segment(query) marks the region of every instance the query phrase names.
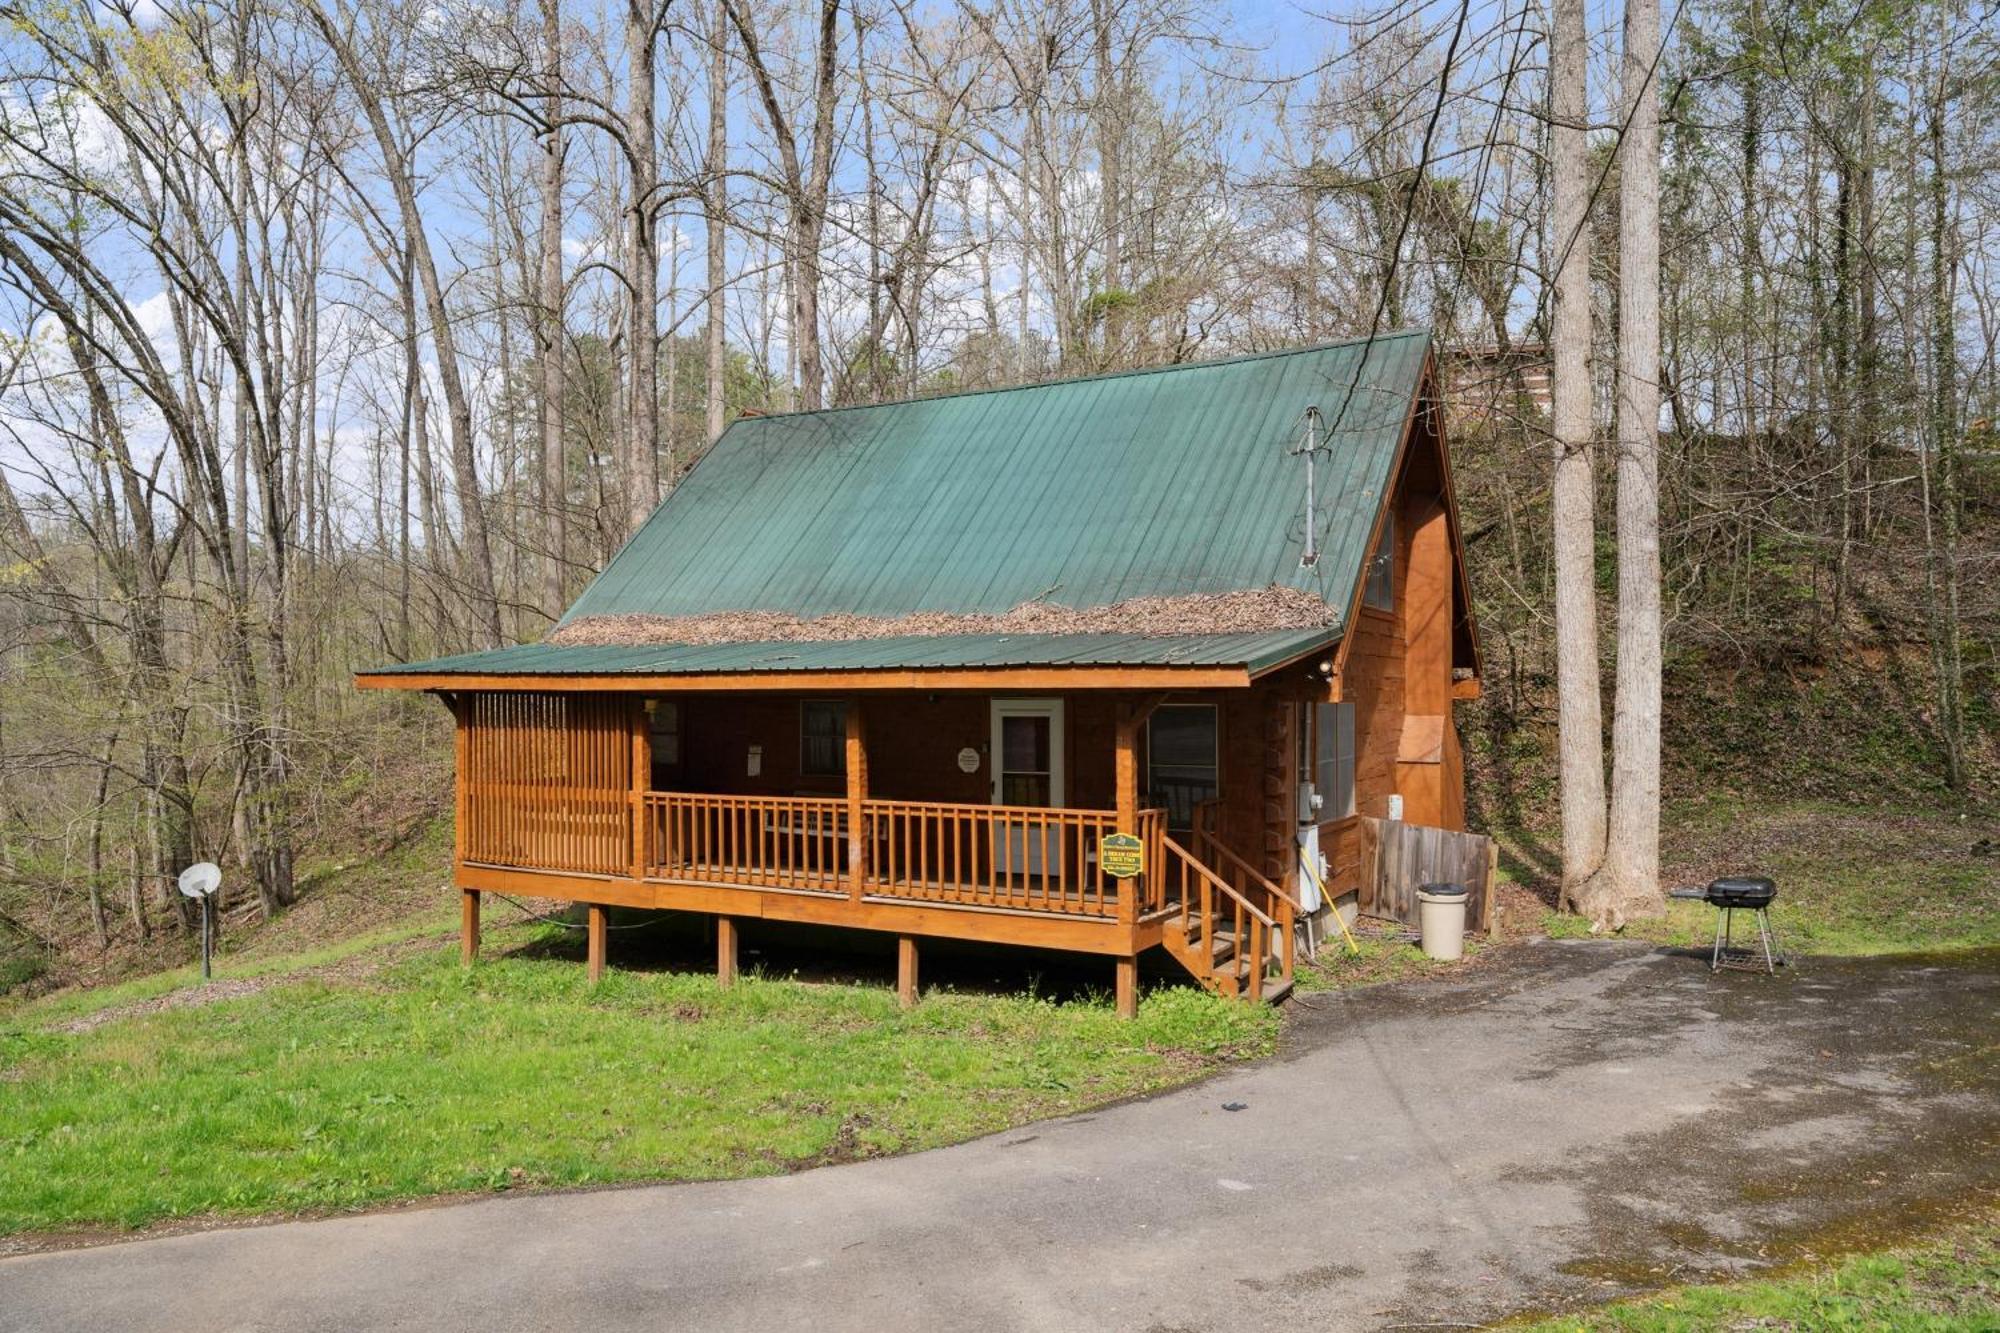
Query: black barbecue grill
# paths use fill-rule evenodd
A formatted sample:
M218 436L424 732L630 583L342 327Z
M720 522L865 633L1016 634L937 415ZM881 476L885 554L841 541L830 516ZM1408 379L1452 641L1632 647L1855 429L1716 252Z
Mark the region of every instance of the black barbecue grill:
M1763 971L1774 974L1777 966L1787 961L1778 946L1776 932L1770 920L1769 909L1776 896L1775 882L1767 877L1742 875L1718 878L1703 886L1674 889L1669 895L1676 898L1705 901L1719 909L1710 971L1726 968ZM1755 912L1758 928L1759 949L1733 945L1733 913L1738 910Z

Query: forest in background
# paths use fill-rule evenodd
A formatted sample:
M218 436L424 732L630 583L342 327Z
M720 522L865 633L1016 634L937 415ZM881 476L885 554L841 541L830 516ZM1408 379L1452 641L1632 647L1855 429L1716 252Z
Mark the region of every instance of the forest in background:
M43 954L189 947L173 874L194 858L226 865L236 920L280 915L323 868L411 835L446 805L445 713L429 700L355 694L355 667L535 638L734 415L988 387L1431 326L1444 350L1487 693L1467 712L1475 823L1547 829L1555 807L1551 421L1546 406L1554 274L1576 242L1552 212L1548 3L1402 4L1339 18L1181 0L947 3L847 0L388 5L375 0L112 0L92 6L0 0L0 932ZM1659 495L1667 788L1990 810L1995 788L2000 369L2000 73L1992 8L1969 3L1704 1L1667 7L1659 69ZM1591 433L1616 439L1621 106L1617 12L1585 5ZM1593 463L1604 656L1614 655L1614 469Z

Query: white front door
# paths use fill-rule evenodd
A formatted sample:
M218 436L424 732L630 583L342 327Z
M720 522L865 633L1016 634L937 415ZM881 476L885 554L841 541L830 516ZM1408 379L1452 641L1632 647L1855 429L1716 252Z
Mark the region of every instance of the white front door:
M1020 807L1061 807L1064 803L1064 705L1061 699L993 699L992 704L992 799L995 804ZM993 852L997 870L1003 873L1051 874L1058 870L1062 857L1060 830L1044 830L1009 821Z

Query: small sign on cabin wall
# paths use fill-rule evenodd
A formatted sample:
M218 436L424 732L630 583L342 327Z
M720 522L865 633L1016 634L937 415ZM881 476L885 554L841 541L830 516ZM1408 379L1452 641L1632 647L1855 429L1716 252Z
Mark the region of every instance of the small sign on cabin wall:
M1099 844L1099 865L1109 877L1124 879L1138 876L1143 871L1143 855L1141 839L1127 832L1104 835Z
M980 765L980 754L976 748L968 746L960 749L957 755L957 764L961 772L968 774L976 773Z

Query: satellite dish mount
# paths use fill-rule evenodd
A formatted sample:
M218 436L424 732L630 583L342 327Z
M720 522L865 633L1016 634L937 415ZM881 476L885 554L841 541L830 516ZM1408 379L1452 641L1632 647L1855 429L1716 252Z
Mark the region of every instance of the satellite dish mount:
M177 880L179 891L185 896L199 902L201 907L201 955L202 977L205 982L211 978L211 902L221 883L222 873L220 867L211 862L200 862L189 866L181 872Z

